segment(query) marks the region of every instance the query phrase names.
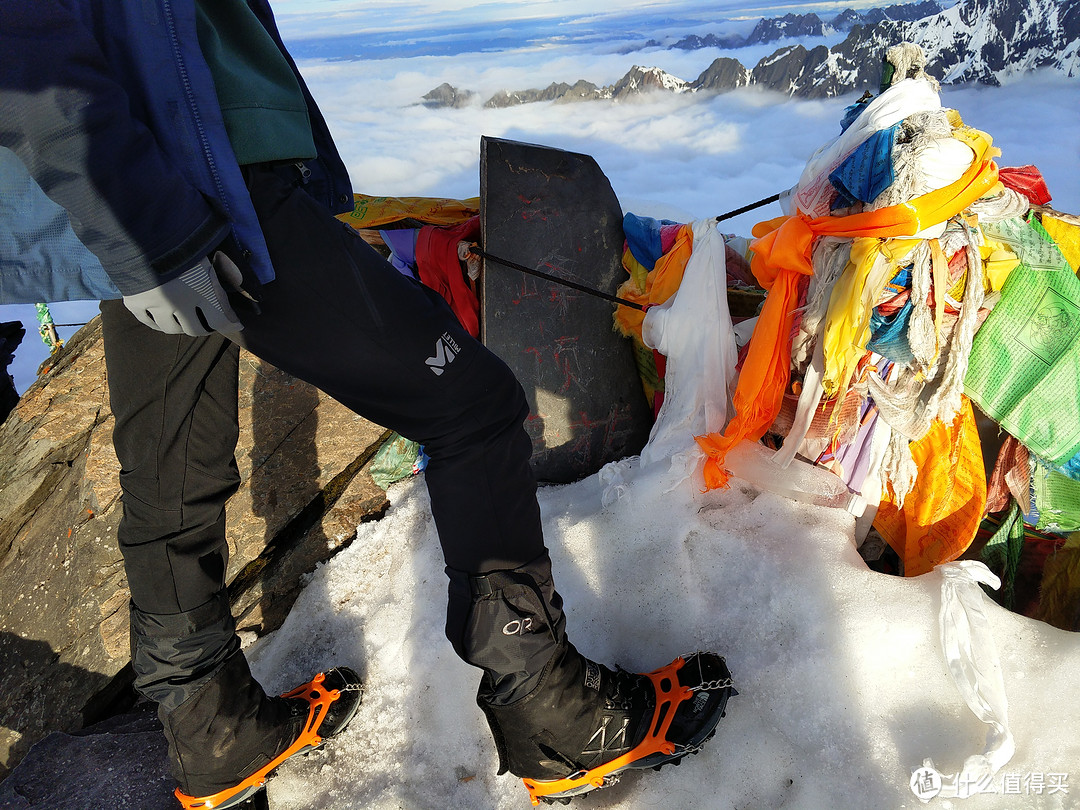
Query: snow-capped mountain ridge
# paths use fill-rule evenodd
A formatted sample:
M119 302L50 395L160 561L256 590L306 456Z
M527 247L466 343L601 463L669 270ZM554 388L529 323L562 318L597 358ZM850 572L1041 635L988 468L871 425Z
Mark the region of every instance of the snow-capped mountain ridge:
M593 100L621 100L652 91L663 91L677 93L692 92L695 88L692 84L657 67L645 67L634 65L623 77L613 84L601 87L581 79L573 85L565 83L553 83L542 89L532 89L520 91L498 93L487 101L484 106L491 108L507 107L537 101L567 102ZM427 106L448 106L443 104L433 103L434 99L430 93L424 97Z
M842 86L843 71L856 71L856 81L868 79L866 66L891 45L908 40L921 46L927 58L929 72L946 84L972 82L997 86L1015 75L1038 69L1050 69L1069 77L1080 76L1080 0L965 0L957 5L920 20L855 27L847 39L833 50L839 57L835 67L813 65L812 91L800 95L831 95Z
M642 67L634 65L628 73L613 86L613 96L617 98L621 94L637 92L644 92L654 89L661 89L679 93L684 92L690 89L690 83L667 72L658 67Z
M733 57L719 57L692 82L657 69L634 66L616 83L603 88L582 79L573 85L555 82L543 89L501 92L487 101L485 107L502 107L535 101L621 100L635 94L657 91L677 92L722 91L744 86L755 86L805 98L831 97L858 90L876 89L880 79L882 59L888 48L905 41L918 44L926 55L928 72L945 84L972 82L997 86L1020 74L1035 70L1049 70L1070 77L1080 77L1080 0L964 0L946 10L929 1L856 15L842 14L834 22L852 22L857 16L864 21L853 25L846 39L831 48L824 46L786 45L748 69ZM835 31L814 15L788 15L759 24L750 37L812 29L817 25L825 36ZM898 19L898 9L939 10L917 20Z
M849 8L830 19L824 19L814 12L803 14L789 13L780 17L762 18L745 38L733 33L709 33L704 36L691 34L670 45L669 49L694 50L709 47L736 48L751 45L777 42L786 38L827 37L839 32L850 31L855 25L864 24L874 25L887 21L908 21L920 19L938 13L942 7L933 0L922 0L922 2L892 5L884 8L875 8L862 12ZM651 40L641 48L658 45L655 40Z

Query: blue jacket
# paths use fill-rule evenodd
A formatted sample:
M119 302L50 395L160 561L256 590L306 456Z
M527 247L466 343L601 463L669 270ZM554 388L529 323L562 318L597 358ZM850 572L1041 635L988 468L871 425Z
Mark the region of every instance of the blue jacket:
M42 302L110 299L120 295L97 259L79 240L72 230L67 213L45 195L16 156L8 149L0 147L0 304L28 304Z
M0 146L14 151L43 192L67 211L76 235L98 259L122 295L148 290L183 272L221 243L264 283L274 278L265 243L223 123L210 72L199 48L193 0L5 0L0 3ZM335 213L352 209L352 195L347 173L307 87L297 73L308 106L319 159L306 162L311 174L305 188ZM293 67L265 0L253 0L249 3ZM49 300L50 286L42 279L40 300ZM22 283L22 296L31 295L33 284Z

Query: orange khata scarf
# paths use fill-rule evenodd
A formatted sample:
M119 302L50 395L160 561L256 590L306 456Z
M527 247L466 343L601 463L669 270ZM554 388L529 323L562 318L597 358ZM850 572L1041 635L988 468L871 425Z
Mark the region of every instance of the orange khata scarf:
M953 133L973 149L976 158L962 176L952 184L895 206L840 217L826 216L811 219L800 213L759 223L753 229L751 269L760 284L769 291L755 327L733 398L735 414L723 433L695 437L706 456L704 474L707 489L727 486L729 475L723 464L728 451L742 439L759 440L776 418L789 380L791 331L800 277L814 274L811 256L815 239L822 236L886 238L911 236L932 225L946 221L992 190L997 183L997 167L992 158L998 154L989 135L966 127Z

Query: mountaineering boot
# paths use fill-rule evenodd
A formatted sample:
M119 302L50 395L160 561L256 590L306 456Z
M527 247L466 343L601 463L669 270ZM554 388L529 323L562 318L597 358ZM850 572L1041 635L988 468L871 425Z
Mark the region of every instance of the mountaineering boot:
M186 810L236 807L260 791L270 773L289 757L318 748L324 740L341 732L356 712L362 698L362 685L358 675L347 667L333 668L279 697L268 697L251 675L246 659L239 650L225 662L224 666L188 700L170 712L159 712L169 745L170 768L179 785L174 794Z
M534 804L562 800L614 783L618 773L628 769L657 768L695 752L712 735L734 690L724 658L701 651L646 676L606 668L583 657L566 638L562 601L553 584L549 556L545 553L524 566L474 575L447 568L450 579L447 635L462 659L484 670L477 699L489 722L500 756L500 774L509 771L523 778Z
M543 801L569 803L571 797L614 784L624 770L658 768L697 752L713 734L730 696L736 693L723 657L700 651L647 675L612 670L584 658L569 642L563 642L544 670L537 687L527 696L508 705L496 705L485 699L486 676L477 699L487 718L500 753L500 774L508 770L523 779L534 806Z

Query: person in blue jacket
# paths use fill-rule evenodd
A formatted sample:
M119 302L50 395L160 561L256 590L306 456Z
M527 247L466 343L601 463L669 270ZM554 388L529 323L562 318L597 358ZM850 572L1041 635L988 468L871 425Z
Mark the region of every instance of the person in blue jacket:
M731 690L722 658L701 652L669 672L698 698L669 700L648 677L612 670L584 658L567 640L561 599L554 587L530 468L524 391L504 363L464 331L442 298L396 271L333 214L352 208L350 181L322 117L280 37L264 0L36 0L0 4L0 146L14 153L42 191L66 210L79 241L99 260L117 294L100 305L123 504L118 536L131 593L132 658L138 691L157 702L180 801L187 807L230 807L245 801L279 763L342 730L360 704L360 680L349 667L335 668L283 697L269 697L252 677L238 641L226 594L225 503L240 483L235 463L238 347L320 388L368 419L424 444L430 459L425 478L449 576L447 635L460 657L483 670L478 698L499 748L501 767L535 783L529 789L560 799L604 783L600 770L653 766L696 750L716 725ZM24 300L41 300L53 267L43 267L41 289L23 283ZM653 719L662 703L668 716L658 751Z

